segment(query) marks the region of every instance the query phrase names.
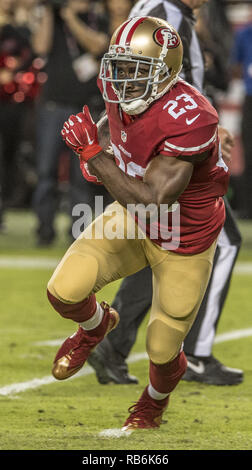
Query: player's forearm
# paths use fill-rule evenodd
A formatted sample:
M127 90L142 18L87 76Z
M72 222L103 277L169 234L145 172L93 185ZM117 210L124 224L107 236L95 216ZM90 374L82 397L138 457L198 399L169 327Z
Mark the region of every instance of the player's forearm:
M107 115L105 113L99 120L97 123L98 137L99 145L105 150L109 148L111 143L110 140L110 133L109 128Z
M143 204L147 206L152 203L157 203L156 199L151 187L147 184L140 180L127 175L119 168L111 157L103 153L100 153L89 161L88 165L91 172L96 174L97 177L102 180L103 184L109 192L119 203L125 207L129 204Z

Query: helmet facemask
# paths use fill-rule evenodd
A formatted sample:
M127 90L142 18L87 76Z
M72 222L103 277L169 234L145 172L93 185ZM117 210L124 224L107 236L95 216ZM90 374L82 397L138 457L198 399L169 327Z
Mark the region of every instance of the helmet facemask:
M167 65L160 59L142 56L140 58L132 56L131 54L127 55L114 52L114 46L111 46L109 52L104 55L101 65L100 77L103 83L103 96L106 101L120 104L123 110L129 114L137 114L144 111L155 98L158 92L159 85L164 83L170 76ZM120 78L119 72L121 63L135 70L128 77ZM107 90L108 83L110 83L116 95L115 99L109 98ZM128 90L135 87L140 92L134 97L127 97L127 94L130 94Z

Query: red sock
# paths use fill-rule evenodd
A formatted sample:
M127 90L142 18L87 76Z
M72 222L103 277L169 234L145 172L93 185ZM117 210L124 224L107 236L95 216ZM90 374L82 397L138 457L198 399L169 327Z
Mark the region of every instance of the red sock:
M186 357L183 351L172 361L164 364L157 365L150 361L149 372L150 382L155 390L161 393L169 393L173 391L185 372L186 371L187 363Z
M91 295L82 301L77 303L67 304L61 301L55 297L47 290L47 295L50 302L54 308L62 317L66 318L71 319L76 322L80 323L87 320L93 316L96 311L97 306L96 303L96 298L94 294Z

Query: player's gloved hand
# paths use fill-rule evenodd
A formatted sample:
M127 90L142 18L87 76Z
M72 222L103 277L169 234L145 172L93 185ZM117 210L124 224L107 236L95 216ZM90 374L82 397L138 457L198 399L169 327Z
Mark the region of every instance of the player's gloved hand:
M83 175L86 180L92 183L94 183L98 185L102 185L103 184L101 180L98 179L97 176L91 174L88 168L88 163L83 160L79 157L80 163L80 168Z
M90 182L97 184L103 184L96 176L91 174L89 171L87 161L102 150L98 142L98 138L97 127L90 114L88 107L85 105L82 112L76 115L71 115L68 120L64 124L61 133L63 139L68 147L76 153L79 158L81 171L85 179Z
M61 132L62 137L68 147L74 151L80 158L80 160L84 160L86 162L97 154L103 150L98 141L98 134L97 127L92 118L87 105L85 105L82 112L76 115L71 115L68 120L64 123L63 128Z

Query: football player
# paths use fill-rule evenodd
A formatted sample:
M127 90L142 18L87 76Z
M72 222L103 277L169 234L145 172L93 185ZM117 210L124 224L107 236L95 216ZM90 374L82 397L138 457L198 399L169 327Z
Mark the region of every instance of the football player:
M190 381L194 380L204 383L218 385L234 385L243 382L243 371L228 367L217 359L213 353L214 342L218 326L229 290L232 275L241 244L241 235L226 196L224 196L226 219L217 241L217 246L210 280L196 319L184 342L184 349L187 359L187 370L182 379ZM114 382L119 383L133 384L138 383L138 378L128 373L127 359L136 340L139 327L151 307L152 299L152 273L149 266L138 272L126 278L122 281L111 306L120 312L120 325L107 336L89 356L88 363L94 368L98 381L103 384ZM180 76L204 94L204 88L208 81L204 71L204 49L200 45L196 32L194 11L209 0L151 0L138 0L130 12L129 17L144 16L153 16L161 18L173 25L180 35L184 47L183 60L183 65ZM225 21L224 6L217 0L212 0L207 7L209 24L207 35L213 36L214 44L218 45L223 33L223 27L219 26ZM223 158L228 167L231 162L231 151L234 141L228 130L218 125L218 132L221 144ZM219 24L217 37L211 19L214 15ZM227 52L225 45L227 37L222 47L217 47L219 55Z
M95 293L110 282L136 272L149 265L153 274L153 300L147 332L147 352L149 356L149 382L124 424L125 429L148 428L159 427L170 395L186 371L186 359L183 349L183 341L195 318L205 292L211 272L217 237L225 221L225 209L222 196L226 193L229 178L228 169L222 159L219 145L217 113L206 98L186 82L178 77L182 63L183 47L177 31L164 20L151 17L136 17L126 21L113 34L108 52L102 59L99 83L106 106L107 118L102 123L109 126L112 154L101 147L96 126L86 105L76 117L72 115L64 125L62 135L66 143L79 157L84 178L102 182L116 201L81 234L68 250L48 283L48 298L57 312L79 324L77 332L65 340L56 355L52 371L55 378L60 380L68 378L81 368L92 350L119 321L118 313L107 305L96 301ZM132 207L140 210L132 216ZM161 220L162 208L167 216ZM111 236L111 226L117 229Z

